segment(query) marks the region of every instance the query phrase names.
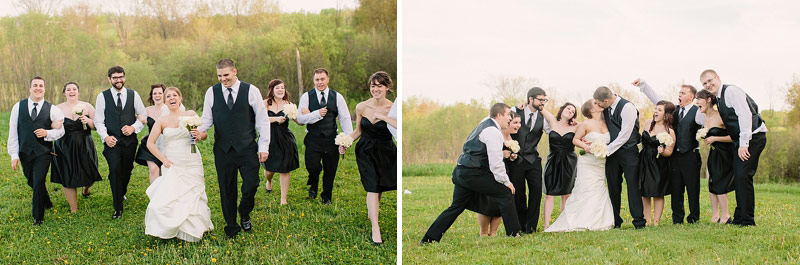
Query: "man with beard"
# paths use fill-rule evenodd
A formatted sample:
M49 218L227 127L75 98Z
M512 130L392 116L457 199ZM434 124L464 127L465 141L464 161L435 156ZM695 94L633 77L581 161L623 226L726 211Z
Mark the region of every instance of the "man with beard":
M123 202L134 165L136 150L138 146L137 133L143 129L144 125L136 118L140 115L146 115L146 110L141 98L137 92L124 87L125 81L125 70L120 66L113 66L108 71L108 80L112 86L98 95L96 101L95 124L97 131L104 143L103 154L107 161L109 169L108 177L113 199L114 210L113 219L121 218L123 211Z

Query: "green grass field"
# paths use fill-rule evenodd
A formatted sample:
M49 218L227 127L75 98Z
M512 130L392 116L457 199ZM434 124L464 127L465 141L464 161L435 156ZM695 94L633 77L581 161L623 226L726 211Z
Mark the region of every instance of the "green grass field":
M31 205L31 192L21 171L11 171L6 146L9 113L0 113L0 138L4 146L0 160L0 257L1 264L276 264L395 264L397 259L397 192L386 192L381 200L380 221L384 245L377 247L371 244L370 223L367 217L365 199L366 194L361 185L352 148L340 162L335 185L332 205L322 205L320 200L307 200L307 173L304 166L302 140L305 134L303 128L293 123L291 127L299 143L301 168L292 173L288 206L279 206L280 192L277 174L273 182L273 193L267 194L262 181L256 196L256 206L251 215L254 229L248 233L242 233L234 240L226 239L223 229L225 225L221 211L218 184L211 151L213 138L199 144L205 167L206 189L215 230L207 233L201 242L187 243L177 239L161 240L144 234L144 216L148 201L145 190L149 184L146 167L137 165L134 170L125 204L125 214L121 220L112 220L113 207L107 176L108 170L98 135L94 134L98 151L100 172L104 180L92 186L92 196L86 199L78 197L79 211L71 214L60 185L48 182L46 187L55 206L45 212L44 225L37 227L32 226Z
M453 186L450 176L430 177L403 177L403 189L411 190L412 194L403 194L403 260L405 264L758 264L800 264L800 185L756 184L756 221L759 226L743 228L736 226L709 223L711 216L706 180L701 178L701 223L689 225L672 225L669 195L666 200L664 213L659 226L638 230L633 228L627 206L626 194L622 195L622 214L625 221L622 228L609 231L558 233L538 233L520 238L501 237L479 238L476 214L466 210L443 237L441 242L423 246L417 244L427 229L439 214L451 204ZM732 216L735 205L734 193L730 193L730 211ZM558 217L558 202L552 218ZM497 235L504 235L502 224Z

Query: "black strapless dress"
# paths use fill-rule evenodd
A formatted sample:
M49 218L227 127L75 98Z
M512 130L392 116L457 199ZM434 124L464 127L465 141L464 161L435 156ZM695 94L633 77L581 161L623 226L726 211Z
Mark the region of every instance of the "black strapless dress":
M61 138L55 141L53 146L56 156L53 157L51 167L51 182L60 184L67 188L73 188L89 186L94 182L102 180L98 170L98 160L94 142L92 138L91 131L88 127L84 131L82 122L65 118L64 123L65 135Z
M642 149L639 154L639 162L637 166L637 176L639 179L639 187L643 197L662 197L670 194L669 174L670 166L670 162L668 157L664 157L656 158L660 143L655 136L650 136L648 131L642 132Z
M270 123L270 134L269 155L267 161L261 164L265 170L272 172L287 173L299 168L299 162L298 149L295 138L289 127L289 121L287 118L287 121L281 124L275 123ZM273 117L279 117L284 115L282 110L276 113L268 109L268 116Z
M736 159L736 151L733 143L719 142L714 142L708 156L707 162L707 166L709 173L709 192L711 193L720 195L725 194L734 190L733 159ZM707 136L728 136L728 133L726 129L717 127L713 127L708 130Z
M364 116L360 122L361 132L360 139L355 147L356 160L361 178L362 185L367 192L383 192L397 189L397 149L390 132L385 121L379 121L374 124Z
M572 141L574 136L574 132L569 132L563 135L563 136L554 131L550 131L549 138L550 153L548 155L544 173L545 195L566 195L571 193L574 185L575 178L577 159Z
M147 161L151 161L155 163L160 167L163 163L155 157L148 149L146 145L149 137L149 133L143 137L142 136L141 142L136 154L135 163L142 165L147 166ZM155 120L150 117L147 117L147 124L149 132L151 132L154 124Z

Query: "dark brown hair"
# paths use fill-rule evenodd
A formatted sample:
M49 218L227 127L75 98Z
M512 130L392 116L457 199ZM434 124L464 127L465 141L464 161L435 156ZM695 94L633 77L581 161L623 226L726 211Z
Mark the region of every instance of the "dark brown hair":
M220 69L229 68L235 69L235 64L233 60L228 58L225 58L220 60L215 64L216 69Z
M704 90L700 90L695 96L695 98L700 99L706 100L710 98L711 100L711 106L717 105L718 101L717 97L713 95L710 91L703 89Z
M154 105L153 95L154 89L158 88L162 88L162 94L165 94L166 90L166 86L163 84L153 84L152 86L151 84L151 89L149 93L148 102L151 104L149 105ZM162 95L162 99L163 101L163 97Z
M119 66L114 66L108 69L108 77L110 78L112 74L117 73L121 73L124 75L125 75L125 71L124 71L123 67Z
M595 91L593 95L594 100L602 101L606 99L610 99L613 97L613 93L609 88L604 86L599 86Z
M676 108L676 107L672 102L664 100L660 100L662 101L657 102L656 106L664 106L664 116L663 121L665 128L667 131L672 128L673 128L673 122L674 116L673 114ZM656 123L655 119L654 118L651 122L650 129L647 131L651 131L653 130Z
M692 94L696 95L697 91L697 90L694 86L686 84L685 84L680 87L684 88L688 88L691 92Z
M591 102L595 99L590 99L588 100L582 104L581 112L583 116L589 119L592 119L592 116L591 111L593 103Z
M329 76L328 70L327 70L324 68L318 68L313 71L314 74L318 74L325 73L328 78Z
M267 105L270 106L274 103L274 91L273 91L275 87L276 86L280 84L285 84L282 80L278 79L274 79L269 82L268 86ZM285 92L284 98L283 99L288 102L291 102L290 94L288 90L284 88Z
M74 84L79 91L79 86L76 82L70 81L66 83L65 83L62 90L62 94L65 93L66 89L67 86L71 84Z
M386 72L382 71L378 71L370 76L368 80L368 89L374 83L376 83L385 86L390 89L389 90L389 91L393 91L392 90L393 83L391 77Z
M32 77L29 83L29 87L30 85L31 87L33 80L42 80L43 82L45 81L42 77L38 76L34 76L33 79Z
M571 106L577 110L577 107L573 104L569 102L566 102L565 104L561 106L557 114L556 119L558 121L562 120L561 119L562 112L569 106ZM577 115L577 113L574 113L572 117L567 121L569 125L571 125L575 124L575 118Z
M510 109L510 108L507 104L503 103L495 103L490 109L490 118L494 118L498 116L499 115L504 113L506 109Z

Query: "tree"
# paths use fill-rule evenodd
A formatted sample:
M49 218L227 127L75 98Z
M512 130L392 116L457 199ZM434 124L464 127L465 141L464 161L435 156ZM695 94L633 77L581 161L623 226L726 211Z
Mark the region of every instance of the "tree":
M786 101L792 108L788 114L788 118L791 124L796 124L800 123L800 78L795 74L791 83L787 84L787 92Z
M485 86L495 91L494 96L494 100L514 106L526 102L526 95L528 90L533 87L539 85L540 82L536 79L522 76L495 76L489 81L485 83Z
M397 14L397 7L396 0L359 0L360 5L355 13L356 25L359 29L367 31L374 29L387 32L393 35L396 34Z
M60 4L61 0L18 0L18 5L22 7L27 13L33 13L37 14L48 15L48 16L53 15L56 10Z

